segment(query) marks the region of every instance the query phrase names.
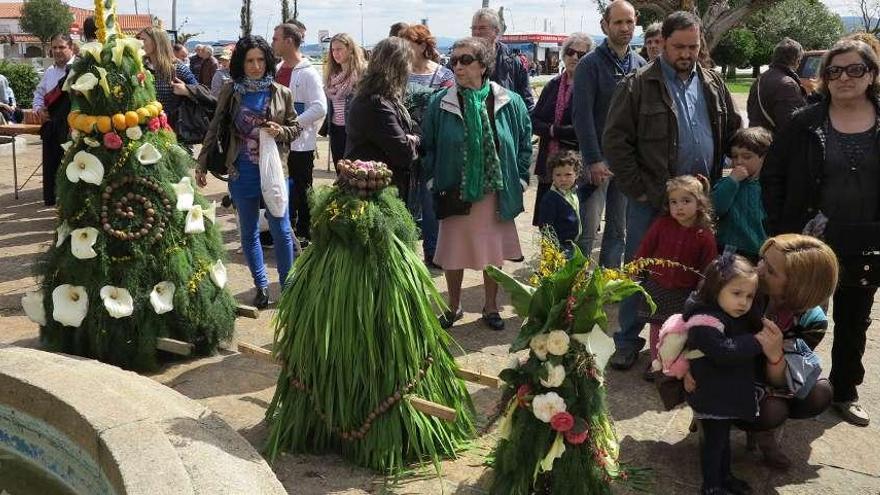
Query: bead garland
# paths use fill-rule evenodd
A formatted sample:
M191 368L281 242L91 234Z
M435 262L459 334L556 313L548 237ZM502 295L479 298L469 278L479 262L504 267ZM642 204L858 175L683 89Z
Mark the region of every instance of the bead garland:
M155 181L149 178L127 176L106 185L102 194L101 223L103 231L109 235L123 241L130 241L150 237L154 242L163 239L166 224L164 219L156 216L164 211L165 217L171 217L173 213L170 199L164 189ZM131 220L135 218L134 206L139 206L143 211L145 218L139 230L127 231L114 228L110 222L111 215L124 219ZM146 189L157 195L161 198L161 205L154 205L150 199L143 195L130 191L122 195L111 205L111 199L114 191L129 184Z
M366 420L361 424L360 428L348 430L341 430L332 426L330 430L339 435L343 440L350 441L359 440L365 437L372 426L373 422L402 400L404 396L409 393L418 385L422 378L427 374L428 368L432 365L434 360L432 356L427 356L424 363L417 376L400 389L383 400L368 414ZM308 386L294 377L290 377L291 386L307 394L312 395ZM322 420L329 424L329 420L313 401L314 410Z

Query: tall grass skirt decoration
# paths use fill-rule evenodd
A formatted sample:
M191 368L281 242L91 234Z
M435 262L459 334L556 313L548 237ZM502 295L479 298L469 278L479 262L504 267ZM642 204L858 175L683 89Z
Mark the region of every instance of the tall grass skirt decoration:
M455 376L456 363L448 349L452 339L439 326L434 309L444 305L424 265L412 249L418 234L405 204L390 190L359 190L325 187L312 193L312 243L297 260L293 275L281 298L275 325L275 352L283 367L267 417L271 425L267 448L271 460L284 451L319 453L337 451L357 464L384 472L396 472L409 463L429 460L437 464L441 457L454 456L474 434L472 404L464 383ZM459 413L452 423L418 412L408 400L415 396L453 408Z

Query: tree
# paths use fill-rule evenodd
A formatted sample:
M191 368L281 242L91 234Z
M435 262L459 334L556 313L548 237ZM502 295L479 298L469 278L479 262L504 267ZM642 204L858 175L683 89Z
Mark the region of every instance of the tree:
M715 62L721 65L727 76L731 78L736 78L736 68L747 65L757 45L757 41L754 34L750 30L743 28L736 28L727 32L711 53Z
M824 49L829 47L843 35L843 24L838 15L830 12L820 0L784 0L771 7L757 12L747 21L747 26L754 34L757 40L757 46L753 52L749 62L757 76L760 67L769 63L774 45L783 38L788 37L799 42L805 50Z
M880 30L880 1L876 0L857 0L857 4L858 12L862 22L862 29L863 31L877 35Z
M22 30L37 37L40 41L44 55L46 54L46 45L54 35L69 32L71 25L74 21L74 17L67 5L58 0L27 0L23 5L20 25Z
M252 29L252 21L251 0L243 0L240 17L241 17L240 21L241 33L242 37L251 35Z
M281 3L281 17L283 22L288 22L286 21L290 20L290 16L289 1L287 0L282 0Z
M177 42L185 45L189 40L194 38L204 33L200 32L189 33L181 31L177 35Z

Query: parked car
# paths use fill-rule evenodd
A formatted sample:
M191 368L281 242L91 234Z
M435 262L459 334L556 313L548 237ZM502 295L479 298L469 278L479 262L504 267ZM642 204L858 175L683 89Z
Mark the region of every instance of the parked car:
M801 85L808 94L812 94L816 89L819 79L819 72L822 59L827 50L813 50L805 52L800 64L797 71Z

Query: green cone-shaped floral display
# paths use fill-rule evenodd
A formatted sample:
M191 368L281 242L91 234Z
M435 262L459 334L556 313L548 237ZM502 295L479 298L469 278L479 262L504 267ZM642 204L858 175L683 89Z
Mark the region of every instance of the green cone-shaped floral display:
M96 18L103 42L85 43L64 84L71 97L72 109L68 119L72 131L57 178L58 224L56 240L40 265L41 288L23 298L22 304L29 317L41 325L41 341L51 350L91 357L127 368L146 369L156 367L156 338L167 337L195 344L196 353L209 353L233 332L235 302L224 288L226 281L222 244L212 205L196 193L188 175L194 159L177 143L160 104L156 103L152 75L143 68L141 41L121 36L115 29L115 9L111 0L106 4L97 3Z
M278 306L274 351L283 367L267 416L271 425L267 449L270 460L285 450L300 452L338 451L358 464L384 472L394 472L411 462L454 455L474 434L472 404L464 383L455 376L456 364L448 349L452 339L440 327L433 309L443 304L425 267L412 249L416 239L416 227L404 204L392 192L379 187L387 178L385 167L356 162L350 166L364 169L362 178L317 190L312 197L312 243L296 261L295 269ZM456 409L456 421L448 422L418 412L409 400L414 396Z

